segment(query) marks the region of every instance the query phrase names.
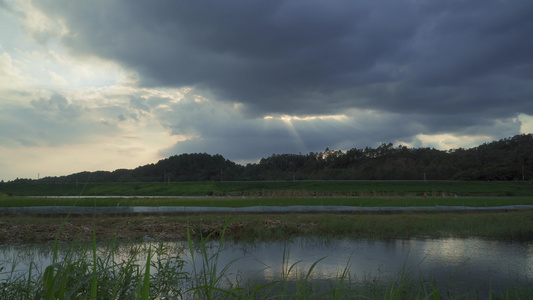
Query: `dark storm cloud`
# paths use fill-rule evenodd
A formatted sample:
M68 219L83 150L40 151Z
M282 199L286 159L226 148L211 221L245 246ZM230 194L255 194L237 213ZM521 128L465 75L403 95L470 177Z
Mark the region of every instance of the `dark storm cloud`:
M75 4L65 5L58 0L49 3L39 2L43 8L64 18L73 33L63 41L75 52L96 55L117 61L139 72L142 84L156 86L194 86L211 91L218 99L245 103L250 110L260 114L279 113L314 114L339 112L348 107L378 108L391 111L412 110L428 113L441 113L443 108L453 113L467 109L482 110L501 107L506 115L520 111L532 112L531 106L520 107L531 94L528 82L531 78L533 42L528 36L533 30L533 4L529 1L449 1L444 4L434 1L267 1L258 3L247 1L220 2L210 1L158 1L149 3L142 1L103 1L80 7ZM505 88L510 80L515 87L506 95Z
M139 84L144 87L193 87L192 91L180 103L165 99L131 96L128 109L117 107L114 115L117 120L137 119L152 113L171 134L189 138L164 151L164 155L186 152L220 153L231 159L253 159L275 153L292 153L378 145L382 142L400 141L418 143L417 135L444 134L486 136L497 139L520 133L520 122L515 119L519 113L533 114L533 38L533 0L499 0L439 1L407 0L315 1L311 0L233 1L145 1L137 0L89 1L47 0L33 3L49 16L64 21L69 33L60 40L74 55L98 57L114 61L138 74ZM293 118L289 123L275 119L262 119L263 116L305 116L344 114L346 119L322 119L304 120ZM40 104L54 105L57 110L63 109L64 102L49 100ZM196 101L192 95L203 96L211 101ZM233 109L232 103L243 103L238 110Z
M150 2L125 0L86 2L58 1L36 1L41 10L65 20L71 34L62 40L74 53L98 56L116 61L138 72L142 86L195 86L197 91L208 90L219 100L243 102L249 111L259 115L275 113L308 114L336 113L346 108L370 108L396 112L405 111L434 114L470 111L495 111L506 117L520 112L533 113L530 99L532 92L530 81L533 76L533 40L530 36L533 31L533 2L526 0L417 1L413 0L387 1L157 1Z

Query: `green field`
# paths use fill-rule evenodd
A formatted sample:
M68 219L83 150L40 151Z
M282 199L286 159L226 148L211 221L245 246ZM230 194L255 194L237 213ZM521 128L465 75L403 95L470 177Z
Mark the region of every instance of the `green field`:
M463 206L482 207L512 205L533 205L533 186L530 181L484 182L449 181L276 181L274 182L185 182L163 183L115 183L65 184L32 182L0 184L0 207L49 206L194 206L210 207L285 206L302 205L311 206L324 205L374 207L439 206ZM171 198L111 198L116 196L165 196ZM48 198L50 196L72 196L72 199ZM88 198L93 196L111 196L108 198Z
M276 181L224 182L181 182L159 183L43 183L34 181L19 183L0 183L0 194L15 196L154 196L281 196L287 195L294 196L379 196L439 196L443 194L455 196L493 196L497 197L508 196L533 196L533 186L530 181L488 181L484 182L474 181Z

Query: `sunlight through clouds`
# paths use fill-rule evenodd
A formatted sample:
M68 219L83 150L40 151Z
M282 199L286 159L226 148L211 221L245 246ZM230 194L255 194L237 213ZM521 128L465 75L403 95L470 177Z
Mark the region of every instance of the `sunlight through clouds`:
M529 38L533 23L526 12L533 12L533 3L523 0L512 0L508 2L472 0L471 5L400 0L388 8L377 2L339 1L332 5L317 1L306 2L304 11L296 3L271 1L219 3L206 7L199 3L179 0L150 2L119 0L90 2L62 0L0 0L0 152L0 180L34 176L37 169L46 169L51 176L86 170L134 167L176 154L205 152L241 162L253 162L273 154L319 152L326 148L344 151L353 148L375 147L390 142L419 147L433 147L443 150L469 147L518 134L533 132L533 117L530 45L522 43ZM476 21L469 16L476 12Z
M267 119L276 119L284 121L290 121L294 120L301 121L324 120L334 120L339 121L344 120L348 117L347 116L343 114L341 115L328 115L306 116L295 116L285 115L275 116L269 115L262 118Z

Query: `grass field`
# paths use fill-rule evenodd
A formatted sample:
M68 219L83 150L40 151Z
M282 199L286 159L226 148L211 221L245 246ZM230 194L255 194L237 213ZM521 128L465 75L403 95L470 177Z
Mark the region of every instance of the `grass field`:
M222 207L271 206L287 206L300 205L313 206L322 205L372 207L445 206L462 206L481 207L515 205L533 205L533 186L530 181L488 182L437 181L303 181L289 182L187 182L165 183L147 183L69 184L55 184L35 182L0 184L0 207L51 206L179 206ZM111 198L117 196L162 196L170 198ZM73 197L72 199L58 198L45 198L51 196ZM105 198L88 198L92 196L101 196Z
M416 196L445 194L463 196L533 196L533 184L529 181L476 182L468 181L285 181L229 182L181 182L159 183L44 183L34 181L19 183L0 183L0 194L15 196L92 196L98 195L121 196L223 196L231 195L236 196L273 196L277 194L290 193L305 196L374 196L379 195Z

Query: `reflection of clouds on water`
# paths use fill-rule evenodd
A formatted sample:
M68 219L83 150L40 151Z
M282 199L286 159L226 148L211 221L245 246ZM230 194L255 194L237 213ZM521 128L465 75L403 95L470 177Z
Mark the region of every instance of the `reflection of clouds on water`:
M432 261L443 263L450 267L455 267L463 265L470 255L472 255L472 250L478 248L474 245L477 241L473 240L467 243L463 240L451 238L440 241L440 243L424 243L426 253L430 257Z
M462 278L467 282L473 278L479 278L480 284L487 286L491 286L497 284L504 284L511 282L515 279L523 280L533 278L533 244L515 242L495 241L484 240L473 238L466 239L450 238L433 243L421 243L429 256L425 262L430 269L440 269L440 277L453 279ZM438 275L438 272L433 272Z
M305 239L301 238L288 242L271 242L248 244L225 242L216 262L219 271L228 266L227 281L234 282L263 284L282 279L283 273L290 282L304 277L316 261L310 280L338 280L347 266L351 281L360 283L369 278L377 278L384 279L397 278L402 269L416 277L420 275L446 285L449 281L465 288L478 288L495 287L496 283L503 285L515 284L519 280L533 279L533 243L514 243L476 239L441 239L381 240L335 240ZM118 263L129 259L134 254L137 261L141 262L146 261L149 246L152 247L153 259L174 259L178 257L186 261L183 271L192 272L194 267L200 272L202 264L201 247L195 248L195 263L193 265L187 242L151 243L144 242L139 244L120 244L112 250L103 246L98 248L98 255L104 257L108 251L114 251L113 259ZM0 263L17 262L22 273L32 260L40 270L51 263L52 246L17 245L0 247ZM211 257L219 251L218 242L206 243L207 256ZM59 256L65 255L66 251L60 249ZM287 269L294 265L290 273Z
M317 262L310 275L310 279L334 279L341 275L352 254L350 247L343 246L343 242L339 241L332 244L319 241L314 241L299 239L291 243L280 242L262 243L251 245L235 245L236 248L242 248L241 259L234 263L234 268L240 268L243 274L254 276L259 273L265 281L273 281L280 280L285 276L287 280L295 280L306 276L309 269ZM229 256L222 255L224 260L230 260ZM233 255L239 255L238 250L235 250Z
M533 280L533 243L526 246L528 250L527 253L527 264L528 276L530 280Z

